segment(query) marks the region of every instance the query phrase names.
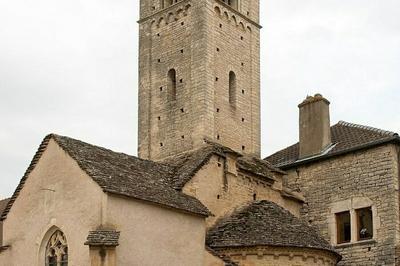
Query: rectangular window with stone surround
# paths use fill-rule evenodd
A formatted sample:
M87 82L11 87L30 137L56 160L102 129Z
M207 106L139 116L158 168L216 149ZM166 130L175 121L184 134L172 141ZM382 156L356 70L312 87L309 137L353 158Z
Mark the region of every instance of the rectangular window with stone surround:
M338 212L334 213L334 222L335 238L333 238L333 244L339 245L344 244L351 244L363 241L374 240L374 230L377 230L374 227L374 211L373 207L362 207L360 208L351 208L348 210L341 210Z
M351 239L351 224L350 211L340 213L336 214L337 235L337 244L339 244L350 243Z
M357 225L358 239L359 241L368 240L373 238L373 217L371 208L362 208L364 209L360 209L356 210L357 220Z

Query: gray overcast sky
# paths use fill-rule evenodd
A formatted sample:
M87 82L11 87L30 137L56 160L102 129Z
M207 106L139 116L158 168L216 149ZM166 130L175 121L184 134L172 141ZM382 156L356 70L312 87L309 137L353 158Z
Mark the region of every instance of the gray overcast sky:
M131 154L136 154L137 140L137 70L138 0L71 0L67 1L51 0L0 0L0 198L11 195L27 167L43 137L50 132L71 136L88 142ZM331 109L332 123L342 120L369 125L400 132L400 117L398 105L400 101L400 37L399 0L261 0L262 48L262 151L265 156L298 140L298 114L297 105L306 95L320 92L332 102Z

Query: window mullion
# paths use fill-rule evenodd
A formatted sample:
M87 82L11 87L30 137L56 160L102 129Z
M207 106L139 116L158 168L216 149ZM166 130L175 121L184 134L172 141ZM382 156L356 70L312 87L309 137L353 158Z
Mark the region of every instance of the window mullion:
M350 213L351 229L351 243L354 243L358 241L358 220L356 211L353 208L351 211L350 209Z

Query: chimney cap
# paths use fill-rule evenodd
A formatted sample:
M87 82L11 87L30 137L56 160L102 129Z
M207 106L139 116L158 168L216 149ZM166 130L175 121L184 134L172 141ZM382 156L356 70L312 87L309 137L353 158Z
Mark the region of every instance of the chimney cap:
M305 100L300 104L297 106L300 108L306 105L317 102L322 101L327 102L325 103L329 105L330 103L327 99L322 96L322 94L318 93L313 96L307 96Z

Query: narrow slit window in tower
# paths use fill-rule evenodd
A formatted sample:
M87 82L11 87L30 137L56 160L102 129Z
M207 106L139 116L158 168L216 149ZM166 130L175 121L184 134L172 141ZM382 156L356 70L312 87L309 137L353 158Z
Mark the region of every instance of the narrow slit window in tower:
M237 86L236 75L232 70L229 74L229 103L233 106L235 106L236 102L236 88Z
M174 100L176 99L176 86L177 88L176 81L176 73L175 69L170 69L168 72L168 89L170 96L171 99Z

